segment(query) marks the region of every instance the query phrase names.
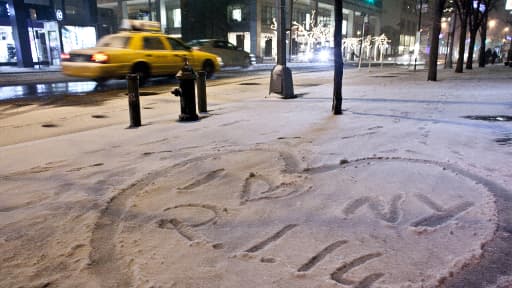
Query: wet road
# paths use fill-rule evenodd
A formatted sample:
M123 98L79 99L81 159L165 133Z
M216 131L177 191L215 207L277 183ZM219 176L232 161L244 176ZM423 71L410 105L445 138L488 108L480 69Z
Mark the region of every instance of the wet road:
M74 94L78 95L87 93L93 91L97 88L96 82L85 81L87 82L64 82L56 83L34 84L28 84L0 87L0 101L7 100L29 98L47 98L53 96Z
M63 96L79 96L86 95L90 93L111 91L126 90L126 80L111 80L101 86L95 82L82 79L67 77L58 72L53 72L44 72L5 74L1 76L0 87L0 101L7 101L27 99L46 99ZM256 65L248 69L231 68L217 73L214 79L208 80L211 85L231 79L235 79L239 77L245 77L253 75L260 75L269 74L274 65ZM174 78L168 77L154 78L149 81L144 88L174 86L178 85L178 81ZM315 71L331 69L331 65L319 65L314 67L304 64L295 64L292 68L294 73L304 73L310 71Z
M47 99L53 97L73 95L77 96L86 95L90 93L121 90L126 88L126 81L120 80L112 80L103 85L99 85L93 81L83 81L63 82L34 84L26 84L0 87L0 101L27 99ZM155 79L155 80L148 82L148 87L162 85L165 83L160 79ZM176 81L166 79L167 84L171 84Z

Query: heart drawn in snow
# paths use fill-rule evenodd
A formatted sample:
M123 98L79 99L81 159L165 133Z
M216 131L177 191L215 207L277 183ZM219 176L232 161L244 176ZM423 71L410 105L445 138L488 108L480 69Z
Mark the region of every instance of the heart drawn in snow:
M288 174L282 176L283 179L277 183L266 177L251 172L245 179L241 194L241 205L242 205L248 202L266 199L277 199L282 198L303 192L306 190L300 183L304 180L298 181L301 175Z

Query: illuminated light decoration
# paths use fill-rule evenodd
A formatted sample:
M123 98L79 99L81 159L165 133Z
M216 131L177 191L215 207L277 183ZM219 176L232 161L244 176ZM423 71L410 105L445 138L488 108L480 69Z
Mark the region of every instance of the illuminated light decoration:
M474 0L473 3L473 8L476 9L479 7L480 12L484 13L486 9L486 7L484 3L483 3L479 0ZM479 5L481 6L478 6Z
M106 63L108 61L109 57L105 53L99 52L98 53L94 53L91 57L90 60L97 63Z
M62 21L64 17L63 14L62 10L58 9L57 9L55 13L56 17L56 18L58 21Z
M323 62L327 62L329 60L330 56L330 55L329 51L325 50L321 50L323 51L320 51L318 56L320 61Z

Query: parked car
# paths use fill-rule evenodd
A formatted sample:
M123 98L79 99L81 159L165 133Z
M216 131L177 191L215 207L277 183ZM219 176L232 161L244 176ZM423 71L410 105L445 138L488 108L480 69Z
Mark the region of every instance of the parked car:
M99 40L95 48L73 50L66 54L62 54L61 58L62 72L66 75L92 79L99 83L115 78L124 79L126 75L131 73L139 75L139 81L141 85L150 77L172 75L176 74L183 66L186 58L195 71L204 70L209 78L219 70L222 64L222 59L216 55L210 53L194 50L179 40L161 33L159 23L147 21L132 21L122 27L128 30L116 34L108 35Z
M218 39L201 39L199 40L194 40L187 43L187 45L192 47L197 50L203 51L215 54L223 59L224 66L240 66L246 68L253 64L255 64L256 60L254 55L249 53L238 47L230 42L224 40Z

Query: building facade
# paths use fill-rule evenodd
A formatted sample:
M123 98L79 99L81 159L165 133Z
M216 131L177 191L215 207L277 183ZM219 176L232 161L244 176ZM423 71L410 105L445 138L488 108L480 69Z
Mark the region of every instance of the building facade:
M0 4L0 65L16 65L24 67L31 67L35 65L59 65L61 52L77 48L90 46L95 44L97 36L98 10L96 1L84 0L3 0Z
M98 7L114 11L117 19L138 19L160 21L163 32L181 38L185 41L206 38L219 38L228 40L246 51L254 54L258 60L276 58L276 6L279 1L273 0L196 0L192 1L180 0L127 0L98 0ZM288 52L293 56L301 53L315 45L332 46L332 42L334 26L334 0L288 0L286 4L287 8L287 25L290 31L288 37ZM366 34L377 35L381 32L380 16L382 8L382 0L366 0L362 1L346 0L344 4L344 10L343 31L344 37L360 37L363 29L363 22L366 21Z
M276 58L276 14L278 1L272 0L102 0L0 0L0 65L16 65L28 67L35 65L60 65L60 53L74 49L94 46L99 37L117 32L122 19L136 19L158 21L165 33L181 38L185 41L204 38L219 38L228 40L243 49L255 55L260 60ZM331 47L334 27L334 0L287 0L288 53L293 57L317 46ZM380 35L383 31L382 15L383 9L381 0L345 0L343 10L343 37L350 38Z

